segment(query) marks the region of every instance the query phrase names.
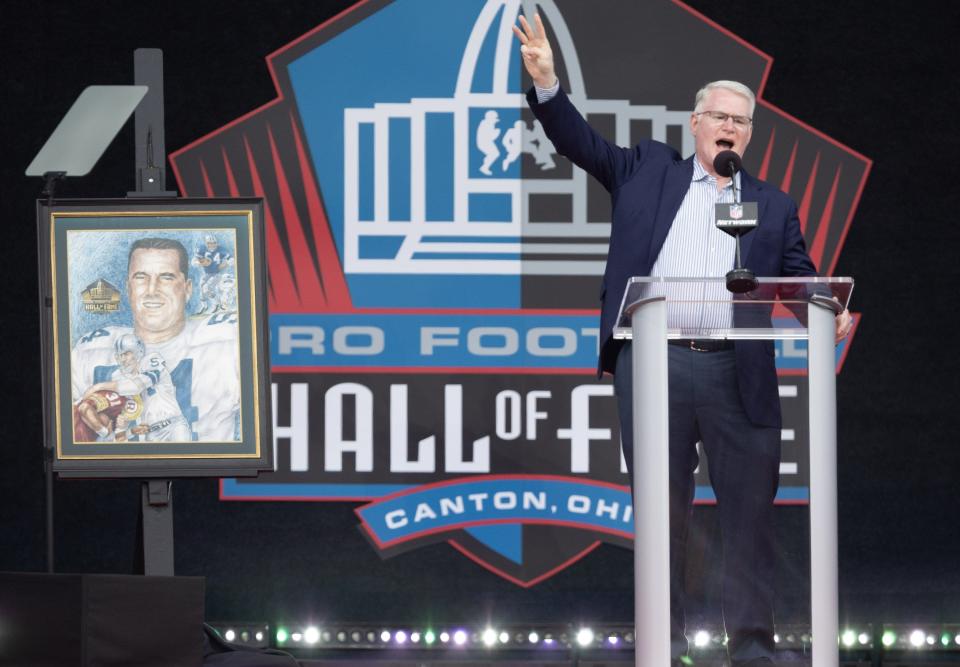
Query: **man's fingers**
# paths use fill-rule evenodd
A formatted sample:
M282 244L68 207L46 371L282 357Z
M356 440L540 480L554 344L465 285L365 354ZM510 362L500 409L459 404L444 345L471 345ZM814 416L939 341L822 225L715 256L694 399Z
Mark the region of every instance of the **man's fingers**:
M536 24L538 36L546 40L546 33L544 25L539 13L535 13L534 20Z
M533 47L528 44L521 47L521 52L522 56L526 59L531 59L535 60L539 58L543 55L543 50L537 47Z
M516 26L511 26L514 33L518 38L522 45L526 45L529 40L523 32Z
M846 310L836 316L836 335L838 341L848 335L852 329L852 318L849 314L849 311Z
M546 40L546 34L543 25L543 23L538 13L533 15L536 26L532 26L528 20L521 14L519 19L526 35L531 40Z
M525 17L522 14L518 17L525 34L528 39L534 39L536 36L534 31Z

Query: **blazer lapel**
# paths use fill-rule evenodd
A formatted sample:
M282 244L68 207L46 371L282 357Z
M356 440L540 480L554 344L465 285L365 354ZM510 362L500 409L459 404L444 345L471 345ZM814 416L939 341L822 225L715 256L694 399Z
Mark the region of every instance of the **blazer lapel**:
M659 207L657 212L649 249L647 261L647 273L652 268L661 249L673 221L686 193L689 189L693 174L693 157L673 164L666 170Z
M741 201L746 202L758 202L758 226L752 231L744 235L740 239L742 264L748 267L750 248L751 250L753 240L763 222L767 200L762 186L759 181L754 179L745 172L741 170Z

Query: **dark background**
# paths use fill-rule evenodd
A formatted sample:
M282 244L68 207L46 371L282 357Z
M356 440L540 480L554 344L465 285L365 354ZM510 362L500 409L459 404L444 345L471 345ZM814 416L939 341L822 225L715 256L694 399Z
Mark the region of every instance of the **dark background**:
M835 273L857 278L853 309L864 317L839 380L840 571L842 620L883 622L960 621L960 544L957 491L960 450L955 426L959 342L950 332L958 277L957 191L960 109L956 76L958 7L955 3L793 2L694 0L688 4L774 58L763 98L875 161ZM85 85L132 83L132 50L152 46L165 50L167 150L175 150L276 97L263 57L350 5L347 1L177 1L151 5L116 2L4 2L2 7L2 173L0 198L5 226L2 270L2 465L0 469L0 570L39 571L44 568L43 502L35 219L34 203L42 184L21 174ZM521 621L625 620L632 617L631 552L608 545L531 590L523 590L478 567L444 544L382 562L359 534L351 503L220 503L214 480L184 480L174 483L177 573L208 576L208 618L271 620L292 619L433 622L482 621L489 615ZM56 482L56 570L66 572L132 572L139 497L136 481ZM806 615L806 508L782 508L779 616L790 620ZM68 181L60 196L122 196L134 187L132 122L89 176ZM706 564L717 557L711 508L696 511ZM697 587L694 611L711 615L718 594L715 583L706 579Z

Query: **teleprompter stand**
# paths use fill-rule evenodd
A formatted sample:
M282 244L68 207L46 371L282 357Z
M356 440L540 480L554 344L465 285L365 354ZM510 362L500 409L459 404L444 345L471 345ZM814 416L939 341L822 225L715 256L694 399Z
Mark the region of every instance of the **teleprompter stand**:
M175 197L177 192L165 190L166 162L164 123L163 70L163 50L141 48L134 51L134 76L136 85L145 87L149 90L135 111L136 190L127 193L127 197ZM174 547L172 481L168 479L143 480L141 491L141 507L143 562L143 574L148 575L174 576Z
M163 104L163 55L160 49L137 49L134 53L134 86L88 86L82 92L26 170L26 176L38 176L44 179L43 196L53 205L56 186L65 178L87 175L131 116L135 113L135 189L127 197L175 197L178 193L165 190L166 160ZM149 575L173 576L173 528L170 480L144 480L141 495L143 542L143 573ZM47 571L54 572L52 437L45 432ZM42 297L44 313L50 306L49 299Z
M836 439L835 315L847 305L854 284L851 278L759 278L756 290L731 297L722 278L633 278L628 282L613 337L632 340L633 400L635 540L634 559L635 583L636 666L670 665L669 444L667 340L682 338L724 340L808 340L812 639L812 667L837 667L839 661L838 640L838 572ZM725 310L732 315L729 327L712 329L684 329L677 314L681 307L688 313L693 303L713 311Z
M89 86L84 89L27 168L24 175L44 178L42 194L51 206L54 202L56 188L65 178L87 175L148 92L146 86ZM54 572L53 491L53 440L44 423L45 513L46 559L47 572ZM51 304L48 296L41 294L41 314L46 317ZM44 405L48 404L47 387L43 386ZM43 367L43 377L47 378L47 367Z

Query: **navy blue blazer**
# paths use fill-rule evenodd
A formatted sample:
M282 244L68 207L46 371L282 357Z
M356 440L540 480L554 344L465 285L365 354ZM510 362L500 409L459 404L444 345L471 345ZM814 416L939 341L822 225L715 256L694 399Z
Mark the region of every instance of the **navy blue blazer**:
M623 342L612 339L612 330L627 281L630 277L649 275L692 180L693 156L684 160L673 148L657 141L645 140L630 148L619 147L607 141L586 122L561 89L552 100L539 104L532 88L527 94L530 107L558 151L595 178L610 192L612 204L612 227L606 267L601 286L600 352L598 374L614 371L617 355ZM743 201L757 201L759 213L759 226L740 240L743 265L759 276L816 276L816 270L807 253L794 200L778 189L741 171L741 196ZM740 393L747 415L753 423L778 428L782 425L772 341L738 341L735 345Z

